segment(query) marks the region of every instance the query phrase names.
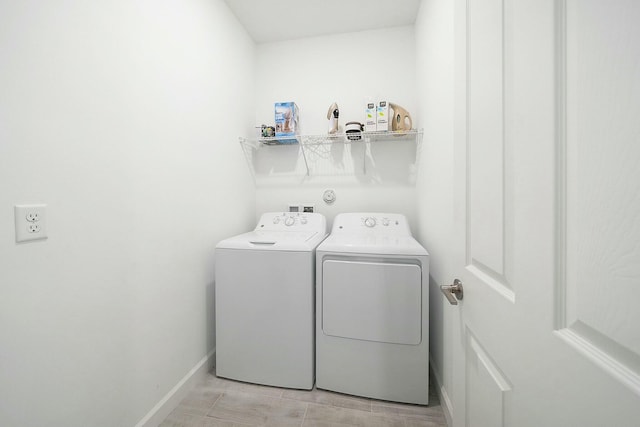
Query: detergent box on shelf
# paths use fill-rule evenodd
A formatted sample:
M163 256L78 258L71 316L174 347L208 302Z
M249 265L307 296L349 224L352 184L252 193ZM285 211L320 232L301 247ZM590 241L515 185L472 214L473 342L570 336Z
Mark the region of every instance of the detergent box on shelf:
M277 102L275 105L275 135L279 142L285 144L294 144L298 142L296 137L299 133L299 112L298 107L295 102Z
M389 126L388 118L389 116L389 107L387 101L378 101L377 107L377 111L376 130L379 131L387 131Z
M368 101L366 104L365 113L364 130L368 132L377 130L377 117L376 119L377 113L376 102L372 101Z

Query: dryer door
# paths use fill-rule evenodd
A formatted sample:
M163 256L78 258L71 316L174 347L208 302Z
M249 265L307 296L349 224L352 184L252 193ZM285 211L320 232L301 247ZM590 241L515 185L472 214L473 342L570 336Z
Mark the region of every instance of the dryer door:
M322 300L322 329L325 335L355 339L400 344L421 344L422 291L422 277L420 265L407 263L330 260L323 261Z

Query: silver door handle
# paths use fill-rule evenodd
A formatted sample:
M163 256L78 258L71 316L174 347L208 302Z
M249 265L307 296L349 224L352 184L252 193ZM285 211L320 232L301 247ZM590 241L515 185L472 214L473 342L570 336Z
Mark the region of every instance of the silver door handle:
M459 279L455 279L453 285L441 285L440 288L441 291L445 296L451 305L457 305L459 300L463 300L463 288L462 283Z

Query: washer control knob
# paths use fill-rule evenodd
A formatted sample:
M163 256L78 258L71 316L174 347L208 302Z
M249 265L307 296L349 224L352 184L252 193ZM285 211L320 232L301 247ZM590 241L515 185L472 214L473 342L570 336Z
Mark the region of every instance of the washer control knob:
M276 216L275 218L274 216L273 222L274 224L278 224L280 220L280 218Z
M365 226L370 227L370 228L375 226L376 224L376 219L373 217L367 217L364 221Z
M383 218L382 221L382 225L385 226L389 226L390 222L388 218Z
M285 225L288 226L292 226L295 222L295 221L294 217L290 216L285 219Z
M303 217L300 220L301 224L306 224L307 222L307 218Z

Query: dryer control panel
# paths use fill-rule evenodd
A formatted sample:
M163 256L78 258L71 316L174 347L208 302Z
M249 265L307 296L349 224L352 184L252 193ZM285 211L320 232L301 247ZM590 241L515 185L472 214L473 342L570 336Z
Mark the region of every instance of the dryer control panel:
M404 215L393 213L344 213L336 216L333 224L332 233L364 233L405 236L411 234L407 219Z
M322 214L316 213L271 212L270 212L262 215L255 229L257 231L261 230L294 231L317 231L322 233L326 233L326 220Z

